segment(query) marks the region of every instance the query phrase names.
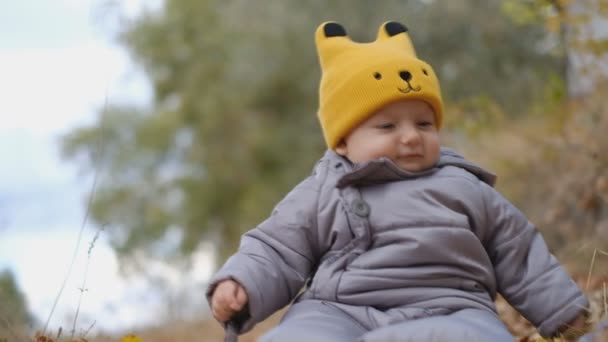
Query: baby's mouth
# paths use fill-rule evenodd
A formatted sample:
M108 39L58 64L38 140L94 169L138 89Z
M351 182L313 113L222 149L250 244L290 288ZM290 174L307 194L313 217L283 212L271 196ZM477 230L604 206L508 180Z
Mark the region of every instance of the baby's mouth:
M418 158L422 158L423 156L423 154L417 153L409 153L411 154L407 154L401 155L400 154L399 159L407 159Z

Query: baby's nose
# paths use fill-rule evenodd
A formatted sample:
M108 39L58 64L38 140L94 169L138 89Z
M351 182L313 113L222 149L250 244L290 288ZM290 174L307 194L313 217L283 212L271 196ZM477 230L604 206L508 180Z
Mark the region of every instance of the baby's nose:
M401 132L401 142L407 145L413 144L417 143L420 139L420 135L418 131L416 129L408 127L409 128L404 128Z
M402 79L407 82L411 80L412 78L412 76L410 72L408 71L403 71L399 72L399 74Z

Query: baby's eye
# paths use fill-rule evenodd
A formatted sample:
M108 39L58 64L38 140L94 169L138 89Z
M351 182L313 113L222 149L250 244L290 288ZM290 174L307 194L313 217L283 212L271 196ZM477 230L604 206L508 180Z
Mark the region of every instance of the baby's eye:
M433 122L425 120L424 120L417 122L417 124L420 127L428 128L433 126Z
M385 130L390 129L396 128L394 127L396 126L392 123L383 123L378 125L377 124L376 128Z

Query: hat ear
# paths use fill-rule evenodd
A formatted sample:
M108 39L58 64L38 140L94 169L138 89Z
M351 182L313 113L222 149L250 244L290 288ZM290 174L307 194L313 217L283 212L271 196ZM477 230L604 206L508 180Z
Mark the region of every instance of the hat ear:
M402 49L404 45L407 51L413 56L416 57L416 53L408 33L408 28L404 25L398 22L394 21L386 22L380 26L377 36L377 41L384 40L388 40L395 41L395 44L399 44L399 49Z
M343 36L347 36L346 30L344 28L341 24L334 22L328 22L324 24L323 23L322 27L326 38Z
M394 21L389 21L391 22L386 22L383 26L383 27L386 32L388 36L394 36L400 33L408 32L408 28L404 25L398 22Z
M356 45L348 36L345 29L341 24L334 22L326 22L318 26L316 31L315 38L317 48L321 66L323 69L328 65L329 65L334 58L342 53L351 49Z

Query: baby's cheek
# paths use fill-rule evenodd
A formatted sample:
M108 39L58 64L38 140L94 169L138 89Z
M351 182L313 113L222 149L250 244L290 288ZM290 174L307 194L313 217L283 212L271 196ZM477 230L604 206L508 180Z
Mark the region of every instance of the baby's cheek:
M373 155L372 159L377 159L385 157L394 160L396 157L396 152L394 147L393 149L393 146L387 144L383 144L383 145L376 146L371 154Z
M368 149L370 150L365 151L360 157L361 160L358 162L362 162L361 163L375 160L379 159L383 157L391 157L389 156L381 150L374 150Z

